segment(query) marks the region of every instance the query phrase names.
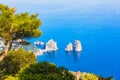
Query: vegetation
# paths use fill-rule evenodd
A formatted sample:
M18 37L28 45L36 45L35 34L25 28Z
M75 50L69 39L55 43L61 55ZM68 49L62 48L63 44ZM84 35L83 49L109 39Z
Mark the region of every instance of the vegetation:
M13 73L10 73L9 71L9 75L5 75L0 79L5 80L75 80L74 74L73 76L68 70L63 67L56 67L56 65L51 63L45 62L41 62L39 63L34 63L29 66L28 66L18 73L15 69L13 69L16 73L13 72ZM12 74L14 73L14 75Z
M105 78L100 76L94 75L96 74L86 73L81 73L81 78L84 80L113 80L113 77Z
M34 52L29 52L25 51L21 48L17 50L15 50L9 51L9 53L0 63L0 74L2 74L2 76L1 80L74 80L75 77L66 69L63 67L56 67L56 65L51 63L46 62L36 63L36 58L34 54L32 53Z
M75 77L77 80L114 80L114 78L112 77L105 78L101 76L96 75L91 73L81 72L71 72Z
M0 63L0 69L4 75L9 75L16 76L14 75L18 74L19 71L23 69L30 64L35 63L36 62L36 58L33 52L29 52L25 51L21 48L20 49L11 51L9 53Z
M16 77L9 75L10 76L6 76L2 79L5 80L19 80L18 77Z
M88 73L87 74L85 73L81 73L81 78L84 80L98 80L99 79L96 75Z
M56 65L46 62L40 62L42 63L32 64L27 68L24 70L23 71L20 75L20 80L74 80L75 78L68 70L63 67L58 67L57 69Z
M99 80L114 80L114 78L112 76L107 78L101 77L103 76L98 76Z
M41 21L37 18L38 14L30 14L26 12L24 13L17 14L15 13L16 9L15 8L11 8L2 4L0 4L0 38L1 36L4 40L4 43L6 47L5 46L5 51L3 53L0 57L0 61L6 56L8 52L11 48L11 45L13 41L18 40L18 39L22 41L25 38L30 38L39 37L41 35L41 31L39 29L40 24L41 26Z

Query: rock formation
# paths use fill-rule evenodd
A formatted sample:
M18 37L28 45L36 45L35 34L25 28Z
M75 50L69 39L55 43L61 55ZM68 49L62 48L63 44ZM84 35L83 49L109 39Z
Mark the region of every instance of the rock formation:
M74 45L74 50L77 51L81 51L82 49L81 42L79 40L75 40Z
M71 42L66 46L65 51L73 51L73 44Z
M48 51L54 51L58 49L57 44L53 39L51 39L46 43L45 50Z
M79 40L75 40L74 43L74 45L70 42L65 49L65 51L74 51L72 50L77 51L81 51L82 49L81 42Z

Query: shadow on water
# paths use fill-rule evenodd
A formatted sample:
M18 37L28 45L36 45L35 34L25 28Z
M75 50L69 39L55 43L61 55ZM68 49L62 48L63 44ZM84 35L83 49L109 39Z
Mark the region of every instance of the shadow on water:
M66 52L66 54L69 58L70 57L72 56L74 60L79 60L80 58L80 56L82 52L80 51L68 51L70 52Z

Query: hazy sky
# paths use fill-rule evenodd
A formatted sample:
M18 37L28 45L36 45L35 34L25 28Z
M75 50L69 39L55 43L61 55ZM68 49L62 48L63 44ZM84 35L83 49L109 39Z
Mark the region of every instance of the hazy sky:
M109 22L113 22L114 20L118 23L120 16L120 0L0 0L0 3L8 5L12 7L16 7L17 9L18 14L20 12L24 12L26 11L32 13L38 13L41 19L44 20L49 20L47 19L52 20L61 21L65 22L62 20L68 19L73 21L77 21L79 19L81 21L87 21L87 23L91 23L92 20L96 21L101 22L106 22L107 25L109 19ZM55 19L58 18L59 18L59 20ZM101 20L105 20L103 21ZM69 21L68 23L70 23Z
M42 12L46 12L46 10L48 10L47 12L50 12L48 11L53 12L52 11L56 12L65 11L84 10L92 10L96 8L99 9L103 8L102 9L108 8L113 9L118 12L120 12L120 5L119 7L120 3L120 0L0 0L0 4L1 3L11 6L14 6L18 8L19 9L34 9L34 8L42 10L40 11Z

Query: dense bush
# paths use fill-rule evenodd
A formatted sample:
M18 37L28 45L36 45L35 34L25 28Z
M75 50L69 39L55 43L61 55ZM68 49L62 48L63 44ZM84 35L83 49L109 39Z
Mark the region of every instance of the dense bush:
M33 52L29 52L25 51L21 48L17 50L14 50L10 51L8 55L0 62L0 69L3 73L5 75L15 75L16 74L22 69L28 65L32 63L35 63L36 62L36 58Z
M107 78L101 77L103 76L98 76L99 80L114 80L113 76Z
M81 79L84 80L99 80L99 79L96 75L88 73L81 73Z
M104 78L106 77L99 76L95 74L83 72L71 72L75 77L76 79L74 80L114 80L114 78L112 77Z
M20 75L19 78L20 76L20 80L73 80L76 78L70 73L69 72L69 71L63 67L58 67L57 69L56 65L46 62L42 62L40 63L32 64L27 68L24 70L23 71Z
M0 80L19 80L18 77L15 77L10 75L9 76L5 76Z

